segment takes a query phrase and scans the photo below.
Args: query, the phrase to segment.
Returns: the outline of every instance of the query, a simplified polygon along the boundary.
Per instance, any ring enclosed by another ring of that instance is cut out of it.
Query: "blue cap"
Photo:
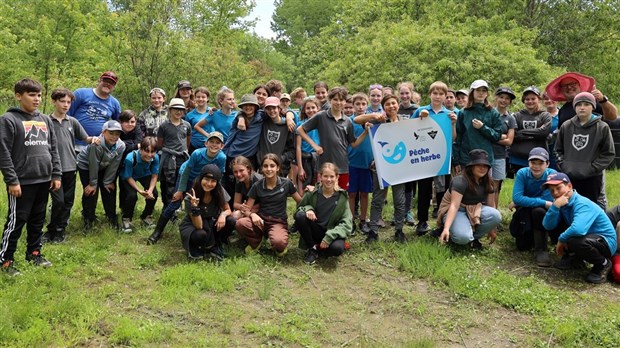
[[[557,185],[563,183],[567,184],[571,182],[569,178],[565,173],[564,173],[559,172],[548,175],[546,182],[541,187],[545,188],[549,185]]]

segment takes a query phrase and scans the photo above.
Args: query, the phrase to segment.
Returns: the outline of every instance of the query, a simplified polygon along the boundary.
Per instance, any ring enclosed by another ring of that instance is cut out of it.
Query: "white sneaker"
[[[123,218],[121,232],[126,233],[131,233],[132,231],[132,227],[131,220],[129,219]]]

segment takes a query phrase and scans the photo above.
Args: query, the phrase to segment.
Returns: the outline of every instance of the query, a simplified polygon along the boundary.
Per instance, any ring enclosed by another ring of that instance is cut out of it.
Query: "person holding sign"
[[[501,213],[493,207],[494,193],[493,181],[489,172],[491,166],[488,153],[481,149],[474,149],[468,153],[469,160],[461,174],[452,179],[449,191],[445,194],[440,206],[437,223],[440,227],[435,231],[442,231],[438,238],[443,245],[449,241],[457,244],[464,245],[468,244],[474,249],[482,249],[481,238],[488,234],[492,244],[496,238],[495,234],[490,232],[495,230],[501,222]]]

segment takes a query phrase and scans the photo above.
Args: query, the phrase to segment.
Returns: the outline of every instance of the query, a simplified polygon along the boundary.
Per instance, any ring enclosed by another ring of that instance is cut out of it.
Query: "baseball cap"
[[[211,139],[212,138],[216,138],[218,139],[222,142],[224,142],[224,138],[222,133],[218,131],[212,131],[214,132],[208,133],[207,141]]]
[[[192,87],[190,82],[186,80],[180,80],[177,85],[177,89],[189,88],[190,90]]]
[[[264,107],[273,106],[274,106],[278,107],[280,104],[280,99],[276,97],[269,97],[267,98],[266,98]]]
[[[539,89],[535,86],[529,86],[523,91],[522,96],[522,101],[523,103],[525,99],[525,95],[528,93],[533,93],[540,98],[541,98],[541,93]]]
[[[464,94],[462,95],[468,96],[468,91],[464,89],[462,89],[457,91],[456,90],[455,96],[459,94]]]
[[[498,95],[503,93],[509,95],[510,99],[512,100],[516,99],[516,96],[512,89],[511,89],[507,87],[499,87],[495,92],[495,96],[499,96]]]
[[[546,149],[545,149],[541,147],[535,147],[529,152],[528,161],[535,160],[533,159],[538,159],[544,161],[549,161],[549,155]]]
[[[569,178],[565,173],[564,173],[559,172],[548,175],[546,182],[541,187],[545,188],[549,185],[557,185],[563,183],[567,184],[571,182]]]
[[[289,100],[290,102],[291,98],[290,95],[287,93],[283,93],[280,98],[280,100],[285,99]]]
[[[488,83],[484,80],[475,80],[470,86],[470,90],[473,90],[478,88],[485,87],[488,89]]]
[[[103,73],[102,74],[100,77],[101,80],[104,79],[112,81],[115,85],[118,81],[118,78],[114,71],[107,71]]]
[[[219,182],[221,180],[222,176],[221,170],[215,165],[213,164],[208,164],[203,167],[201,171],[200,178],[207,177],[211,178]]]
[[[119,122],[114,120],[110,120],[106,122],[105,122],[102,128],[102,131],[107,131],[105,130],[112,131],[123,131],[121,126]]]

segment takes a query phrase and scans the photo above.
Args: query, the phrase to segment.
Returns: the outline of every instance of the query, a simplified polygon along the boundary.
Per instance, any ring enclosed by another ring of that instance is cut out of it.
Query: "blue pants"
[[[450,240],[456,244],[466,245],[475,239],[480,239],[498,226],[501,222],[501,214],[497,209],[483,205],[481,212],[481,222],[474,230],[464,208],[459,208],[455,218],[450,228]]]

